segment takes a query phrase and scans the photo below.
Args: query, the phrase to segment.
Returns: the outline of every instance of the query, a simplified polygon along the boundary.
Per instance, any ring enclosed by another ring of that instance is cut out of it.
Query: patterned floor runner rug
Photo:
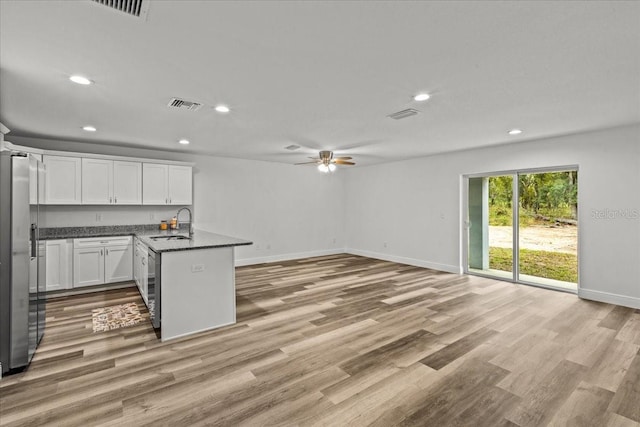
[[[143,319],[136,303],[128,303],[126,304],[104,307],[92,310],[93,332],[101,332],[126,327],[133,326],[143,321]]]

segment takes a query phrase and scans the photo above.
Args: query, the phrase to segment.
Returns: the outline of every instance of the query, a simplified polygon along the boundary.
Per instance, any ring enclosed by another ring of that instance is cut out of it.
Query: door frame
[[[577,246],[578,280],[576,284],[576,290],[566,289],[550,286],[543,284],[519,280],[519,226],[514,226],[519,224],[519,174],[578,171],[580,167],[576,164],[546,167],[515,169],[479,173],[461,174],[462,184],[462,205],[460,230],[461,234],[461,266],[461,271],[465,274],[511,282],[517,284],[521,284],[577,294],[580,289],[581,252],[580,237],[581,231],[580,210],[580,185],[578,185],[577,194],[578,203]],[[513,194],[512,211],[513,238],[512,245],[513,256],[512,275],[511,279],[504,277],[498,277],[469,270],[469,179],[486,177],[503,176],[510,175],[514,177],[512,185]]]

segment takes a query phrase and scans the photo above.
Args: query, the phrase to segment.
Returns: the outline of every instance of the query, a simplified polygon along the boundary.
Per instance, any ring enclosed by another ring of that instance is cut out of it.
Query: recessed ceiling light
[[[228,106],[224,105],[217,105],[215,108],[216,111],[220,113],[227,113],[231,110],[230,109]]]
[[[508,132],[509,135],[517,135],[522,133],[522,130],[518,129],[513,129]]]
[[[180,139],[178,142],[183,145],[187,145],[191,142],[189,140],[185,139]]]
[[[81,128],[85,131],[90,132],[95,132],[98,130],[93,126],[88,125]]]
[[[94,82],[84,76],[76,75],[71,75],[69,79],[73,82],[78,84],[85,85],[89,85],[93,83]]]
[[[430,97],[430,95],[426,93],[420,93],[416,95],[412,98],[416,101],[425,101],[429,99]]]

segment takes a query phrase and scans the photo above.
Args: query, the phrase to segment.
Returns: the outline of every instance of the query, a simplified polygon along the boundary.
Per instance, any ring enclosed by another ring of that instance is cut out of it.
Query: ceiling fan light
[[[73,75],[69,77],[70,78],[68,79],[77,84],[84,85],[89,85],[93,83],[93,81],[83,76],[79,75]]]
[[[336,167],[336,165],[332,163],[331,162],[328,166],[328,170],[331,172],[335,171]]]
[[[329,172],[329,167],[327,165],[323,164],[319,164],[318,166],[318,170],[325,173]]]

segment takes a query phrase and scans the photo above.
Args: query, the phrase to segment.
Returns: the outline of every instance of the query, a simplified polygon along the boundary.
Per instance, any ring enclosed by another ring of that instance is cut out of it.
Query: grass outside
[[[577,283],[578,276],[576,255],[564,253],[545,251],[522,249],[520,251],[520,273],[528,275],[546,278],[573,283]],[[489,247],[489,258],[490,268],[503,271],[512,271],[512,249],[508,248]]]
[[[489,207],[489,225],[498,226],[512,226],[512,208],[510,207],[493,205]],[[543,225],[548,223],[538,218],[534,212],[523,209],[521,209],[519,215],[520,227],[525,227],[537,224]],[[569,208],[559,209],[540,209],[538,213],[543,216],[554,218],[573,218],[573,217]]]

